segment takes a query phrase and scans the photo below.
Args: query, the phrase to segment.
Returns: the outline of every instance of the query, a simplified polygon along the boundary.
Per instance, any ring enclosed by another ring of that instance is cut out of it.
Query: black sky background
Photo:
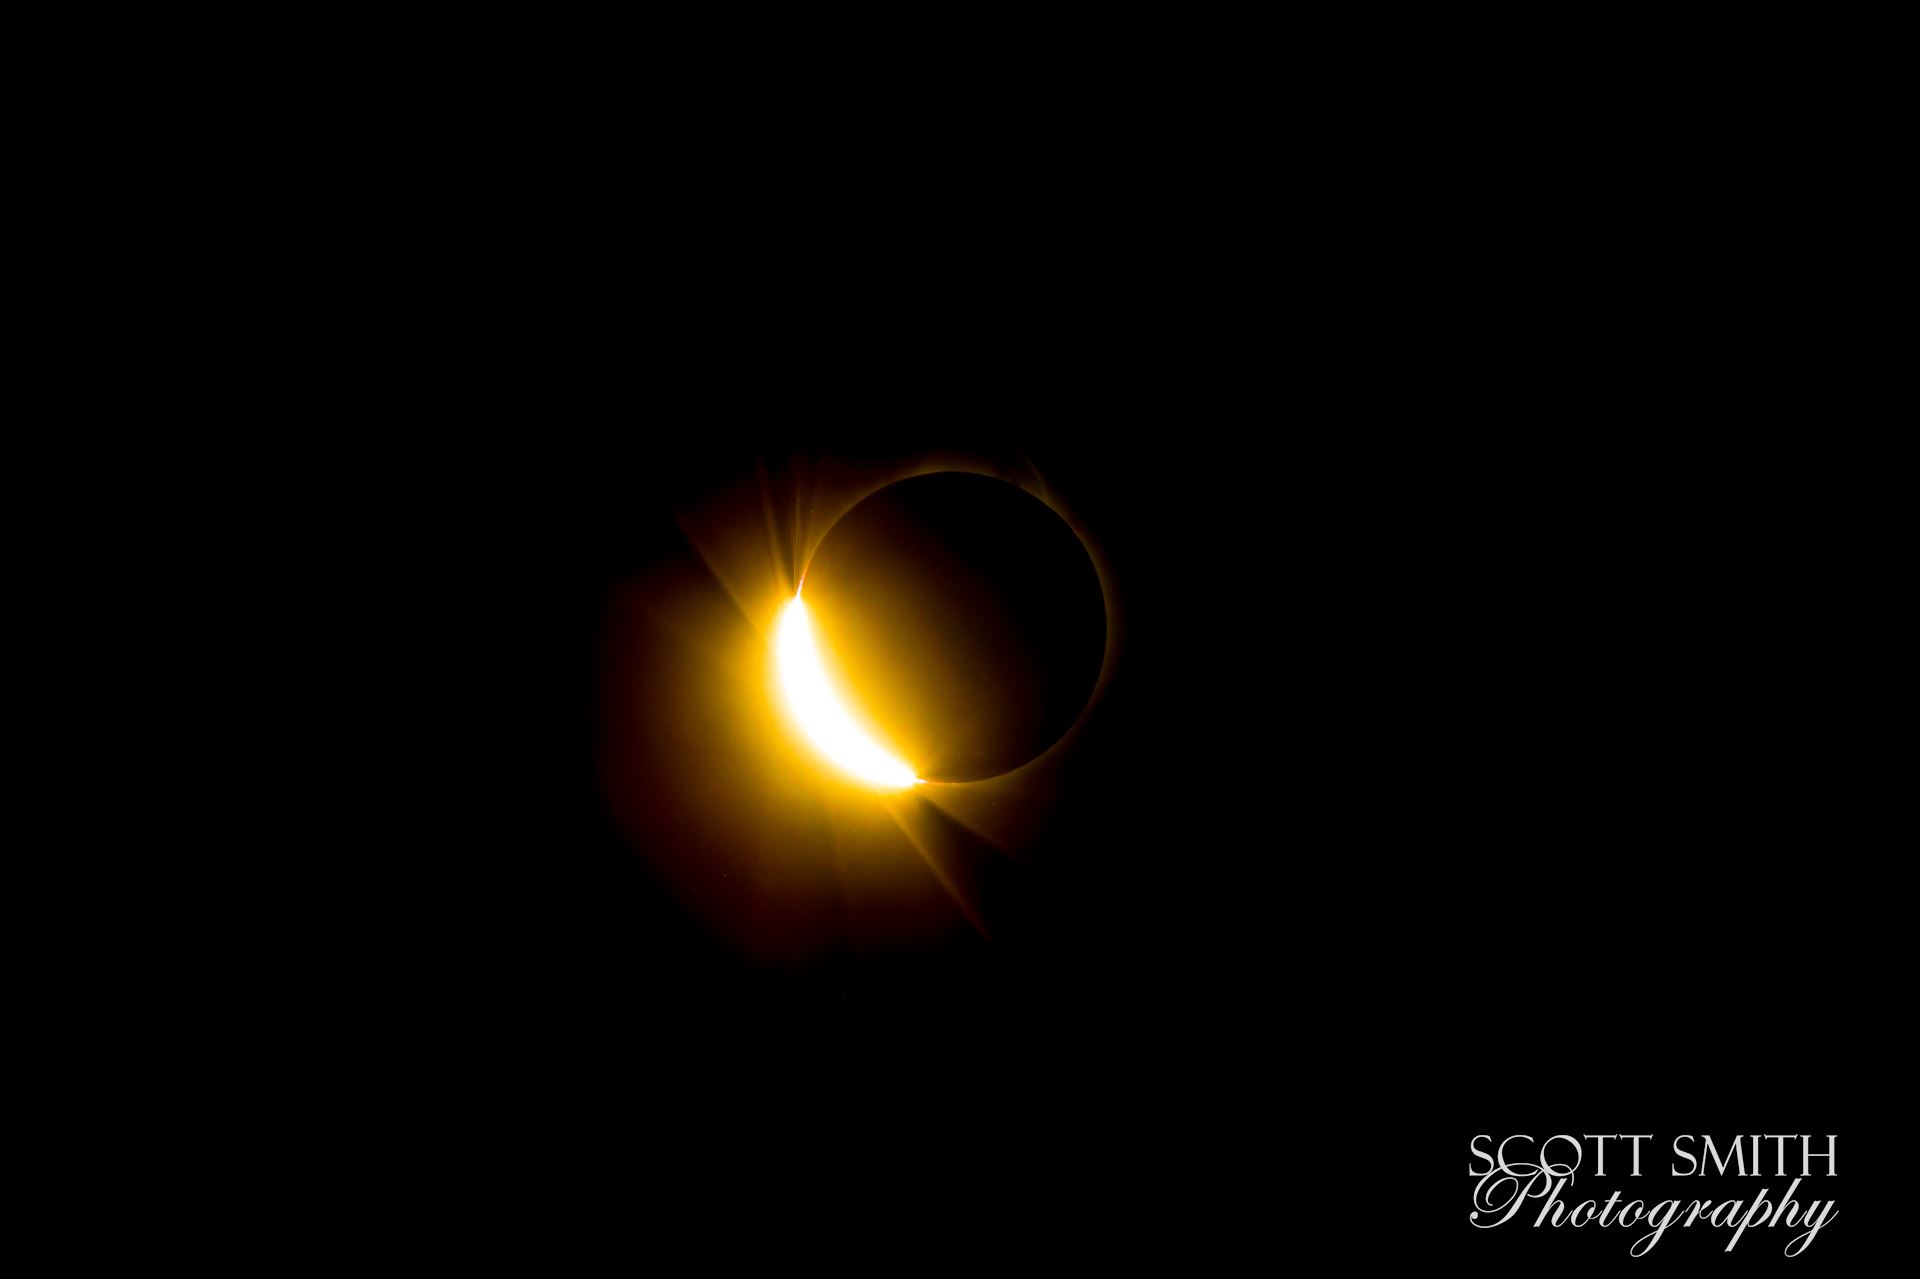
[[[1843,1131],[1863,1172],[1862,1075],[1888,1042],[1888,940],[1863,925],[1886,881],[1855,815],[1877,775],[1834,717],[1829,590],[1802,532],[1814,475],[1748,471],[1751,445],[1683,449],[1610,420],[1546,428],[1544,385],[1497,432],[1455,424],[1397,432],[1358,421],[1324,383],[1272,406],[1286,426],[1213,439],[1177,424],[1227,412],[1179,363],[1156,385],[1093,390],[1083,418],[1113,424],[1061,442],[1010,433],[1096,532],[1127,597],[1127,650],[1036,850],[987,881],[991,944],[963,931],[930,953],[831,957],[787,970],[747,964],[683,913],[610,824],[592,771],[592,650],[604,589],[650,556],[681,553],[668,503],[751,458],[862,447],[849,439],[733,440],[689,449],[641,432],[594,444],[526,580],[540,589],[507,620],[541,663],[520,724],[531,824],[488,848],[506,911],[486,928],[500,979],[497,1027],[574,1144],[674,1139],[720,1168],[782,1148],[803,1167],[852,1159],[892,1210],[932,1227],[953,1202],[1031,1203],[1057,1229],[1072,1204],[1137,1206],[1170,1256],[1192,1247],[1191,1215],[1298,1187],[1301,1168],[1250,1181],[1239,1169],[1301,1140],[1351,1159],[1381,1142],[1458,1162],[1470,1135],[1614,1123],[1620,1132]],[[1431,1231],[1456,1230],[1465,1191],[1450,1177],[1407,1189]],[[843,376],[882,384],[889,423],[919,380],[877,356]],[[1625,1247],[1591,1234],[1556,1240],[1555,1264]],[[1401,414],[1460,422],[1440,382]],[[780,379],[779,403],[808,393]]]
[[[1104,188],[1041,163],[989,192],[941,165],[790,147],[775,123],[636,193],[605,177],[560,187],[531,259],[482,299],[487,339],[451,361],[476,422],[504,428],[449,455],[483,454],[447,542],[464,584],[453,594],[489,725],[446,881],[463,906],[440,978],[494,1099],[481,1145],[585,1216],[629,1220],[645,1238],[692,1218],[807,1249],[1205,1263],[1323,1213],[1315,1242],[1366,1257],[1493,1259],[1465,1230],[1467,1139],[1512,1131],[1844,1132],[1847,1217],[1814,1251],[1837,1254],[1870,1229],[1882,1082],[1902,1001],[1884,921],[1892,848],[1870,814],[1894,773],[1861,715],[1878,692],[1855,657],[1875,643],[1850,551],[1877,538],[1870,458],[1835,446],[1830,423],[1860,414],[1851,348],[1808,326],[1789,267],[1757,272],[1738,227],[1703,204],[1685,217],[1482,200],[1492,170],[1437,164],[1428,182],[1354,187],[1321,168],[1277,200],[1267,178],[1136,192],[1121,161]],[[756,969],[683,914],[611,827],[593,775],[593,655],[609,586],[684,546],[670,509],[761,461],[923,447],[1020,449],[1096,535],[1127,600],[1128,649],[1032,859],[993,884],[994,943],[963,935],[929,954]],[[1589,1230],[1513,1246],[1557,1267],[1622,1261],[1624,1235]],[[1744,1264],[1778,1247],[1750,1237]]]

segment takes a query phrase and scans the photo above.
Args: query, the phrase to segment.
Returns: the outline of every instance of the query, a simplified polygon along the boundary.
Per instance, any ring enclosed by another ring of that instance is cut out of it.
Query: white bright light
[[[827,676],[808,610],[797,593],[780,616],[774,641],[781,688],[787,708],[811,745],[834,766],[869,786],[891,790],[905,789],[921,783],[910,766],[888,753],[864,731],[843,704]]]

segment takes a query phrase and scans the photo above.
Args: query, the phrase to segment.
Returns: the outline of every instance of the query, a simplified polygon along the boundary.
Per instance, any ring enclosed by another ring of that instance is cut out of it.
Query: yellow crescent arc
[[[798,593],[782,610],[776,629],[775,646],[780,686],[786,707],[808,743],[836,769],[873,788],[900,791],[922,783],[913,768],[887,751],[866,732],[847,708],[829,680],[809,611]]]

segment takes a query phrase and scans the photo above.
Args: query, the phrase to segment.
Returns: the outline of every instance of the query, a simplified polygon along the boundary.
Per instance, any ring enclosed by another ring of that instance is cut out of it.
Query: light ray
[[[951,878],[944,870],[923,839],[917,835],[900,813],[889,804],[886,811],[903,836],[925,864],[930,873],[969,924],[981,937],[992,940],[983,921]]]

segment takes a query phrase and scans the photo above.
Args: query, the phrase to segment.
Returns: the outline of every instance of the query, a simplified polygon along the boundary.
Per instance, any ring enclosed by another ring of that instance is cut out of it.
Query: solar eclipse
[[[914,948],[956,929],[990,933],[981,886],[1004,860],[1022,858],[1061,794],[1061,768],[1086,725],[1116,642],[1100,562],[1037,472],[1015,460],[917,457],[869,461],[817,455],[739,469],[672,513],[684,547],[623,580],[608,598],[602,641],[599,765],[602,791],[620,833],[689,914],[761,962],[800,963],[834,950]]]

